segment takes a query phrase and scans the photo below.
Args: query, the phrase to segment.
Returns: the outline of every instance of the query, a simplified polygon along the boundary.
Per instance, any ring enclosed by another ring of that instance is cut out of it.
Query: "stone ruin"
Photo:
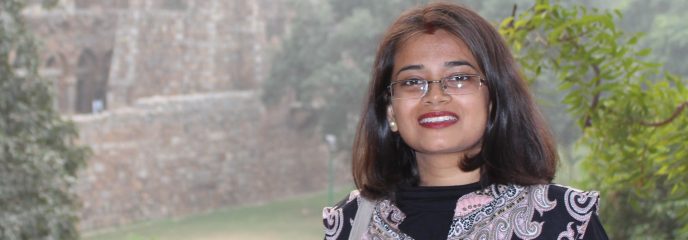
[[[328,150],[321,136],[300,131],[289,124],[292,110],[289,100],[277,106],[265,106],[261,100],[261,85],[269,70],[270,50],[275,48],[288,26],[290,12],[285,1],[202,0],[62,0],[55,8],[47,10],[40,8],[37,3],[30,4],[24,12],[31,29],[42,42],[42,73],[55,84],[56,106],[65,117],[75,121],[80,131],[79,143],[90,146],[93,152],[77,181],[75,190],[82,202],[80,229],[87,231],[117,226],[146,220],[186,216],[228,207],[267,202],[290,196],[322,190],[326,187]],[[338,172],[349,172],[344,163],[337,163]]]

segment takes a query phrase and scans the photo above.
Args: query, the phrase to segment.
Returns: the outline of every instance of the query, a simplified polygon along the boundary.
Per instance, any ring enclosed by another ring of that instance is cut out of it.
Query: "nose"
[[[451,100],[451,96],[444,91],[444,83],[439,81],[435,81],[433,82],[428,82],[428,89],[424,97],[423,96],[423,101],[424,103],[433,105],[436,104],[449,102]]]

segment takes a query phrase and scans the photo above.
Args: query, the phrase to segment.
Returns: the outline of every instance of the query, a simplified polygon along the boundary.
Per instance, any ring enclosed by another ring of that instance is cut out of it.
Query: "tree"
[[[612,239],[648,238],[659,239],[688,238],[688,192],[685,187],[688,180],[688,119],[685,108],[688,108],[688,82],[673,74],[660,71],[660,65],[641,59],[649,54],[652,50],[635,48],[641,36],[626,34],[617,28],[615,21],[623,17],[620,11],[603,11],[582,6],[564,6],[544,0],[538,0],[534,6],[504,20],[500,26],[500,31],[512,47],[528,79],[535,83],[545,81],[551,76],[557,81],[569,113],[576,119],[582,135],[578,141],[579,150],[584,154],[583,163],[587,173],[585,182],[589,187],[601,190],[604,202],[601,217]]]
[[[0,5],[0,234],[0,239],[78,239],[78,233],[76,228],[78,207],[77,198],[69,188],[74,184],[77,170],[84,164],[87,149],[77,146],[73,142],[77,135],[75,126],[70,122],[63,120],[53,107],[53,101],[48,83],[40,78],[38,71],[37,42],[27,30],[21,15],[25,0],[1,0]],[[52,1],[43,1],[47,5],[55,3]]]
[[[685,68],[684,59],[688,51],[688,32],[684,30],[688,27],[688,22],[684,18],[685,13],[688,8],[688,2],[679,0],[626,0],[626,3],[619,7],[625,16],[634,16],[620,19],[619,24],[622,28],[629,31],[646,33],[643,38],[638,41],[638,45],[643,47],[652,48],[654,52],[649,55],[650,59],[664,64],[664,68],[676,74],[684,76],[688,76],[688,68]]]
[[[340,149],[350,149],[362,102],[369,79],[369,74],[378,42],[383,32],[397,14],[411,5],[414,1],[406,0],[364,1],[318,1],[294,0],[292,6],[295,16],[280,49],[272,60],[273,64],[270,74],[264,84],[264,101],[269,105],[280,103],[291,91],[296,97],[295,108],[309,113],[311,121],[305,124],[304,130],[313,130],[336,135],[341,145]]]

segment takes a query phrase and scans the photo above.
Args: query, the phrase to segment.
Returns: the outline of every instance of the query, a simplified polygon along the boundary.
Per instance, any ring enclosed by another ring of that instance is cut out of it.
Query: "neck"
[[[464,156],[455,154],[437,155],[425,155],[418,153],[416,155],[420,179],[420,186],[450,186],[470,184],[480,180],[480,170],[478,169],[468,172],[463,171],[458,167]]]

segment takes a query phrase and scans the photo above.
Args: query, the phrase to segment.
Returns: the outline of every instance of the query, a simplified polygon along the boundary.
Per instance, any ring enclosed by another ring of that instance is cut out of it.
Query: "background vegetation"
[[[24,1],[14,0],[1,0],[0,5],[0,82],[0,239],[76,239],[79,235],[76,228],[78,204],[74,195],[69,189],[75,181],[76,172],[84,162],[86,149],[74,145],[73,140],[76,136],[74,125],[61,119],[59,114],[55,111],[48,83],[40,78],[38,72],[37,42],[27,30],[20,13],[24,5]],[[43,4],[52,4],[51,0]]]
[[[688,102],[687,82],[679,77],[668,72],[660,72],[660,64],[643,60],[652,50],[636,48],[640,34],[626,34],[615,25],[615,20],[623,16],[620,11],[606,11],[580,6],[568,7],[539,0],[536,5],[502,22],[500,30],[512,46],[528,77],[533,81],[546,81],[556,79],[568,113],[576,121],[581,135],[577,144],[585,169],[583,181],[591,188],[602,190],[604,203],[601,213],[612,239],[628,239],[641,236],[659,239],[688,238],[687,217],[688,196],[685,187],[688,159],[688,151],[685,147],[688,142],[688,119],[683,112]]]

